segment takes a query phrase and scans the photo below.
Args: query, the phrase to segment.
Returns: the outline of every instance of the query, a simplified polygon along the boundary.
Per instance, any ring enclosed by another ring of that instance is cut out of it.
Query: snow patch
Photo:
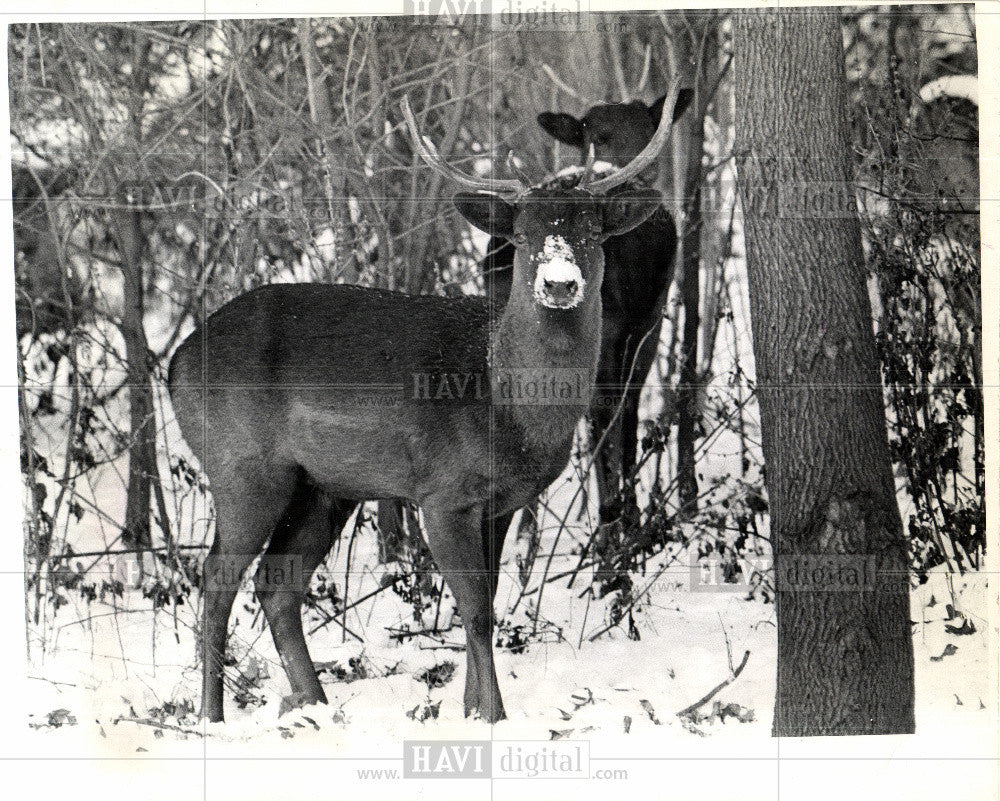
[[[537,269],[534,285],[534,294],[537,301],[547,306],[555,307],[546,291],[546,283],[576,283],[577,291],[569,304],[558,304],[559,308],[573,308],[583,300],[586,283],[576,262],[572,249],[564,238],[558,235],[548,235],[545,240]]]
[[[942,97],[950,97],[968,100],[978,106],[978,78],[974,75],[953,75],[942,77],[925,84],[920,91],[921,100],[925,103],[929,103]]]
[[[577,176],[583,173],[584,169],[583,165],[571,165],[561,169],[554,174],[554,177],[559,178]],[[592,173],[595,177],[611,172],[615,169],[615,165],[606,161],[598,160],[594,162]]]

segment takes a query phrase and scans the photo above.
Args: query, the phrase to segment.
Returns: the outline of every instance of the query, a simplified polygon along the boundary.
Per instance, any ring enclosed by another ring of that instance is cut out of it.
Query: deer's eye
[[[527,244],[528,240],[528,235],[522,232],[514,233],[513,241],[516,246],[523,246]]]

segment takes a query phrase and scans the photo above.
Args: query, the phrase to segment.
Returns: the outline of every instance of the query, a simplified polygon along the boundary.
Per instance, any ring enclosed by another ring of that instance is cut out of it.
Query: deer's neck
[[[513,423],[526,444],[535,447],[558,447],[571,439],[580,418],[589,407],[600,349],[601,301],[599,292],[590,293],[578,307],[570,310],[555,310],[540,306],[515,288],[507,305],[491,336],[490,359],[493,398],[498,418]]]

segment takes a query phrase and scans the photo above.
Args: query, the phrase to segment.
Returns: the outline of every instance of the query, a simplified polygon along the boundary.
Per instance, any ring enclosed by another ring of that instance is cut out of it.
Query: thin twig
[[[139,725],[144,725],[163,730],[168,730],[175,731],[200,737],[207,737],[206,733],[197,729],[188,728],[172,724],[169,724],[146,718],[117,717],[111,722],[116,725],[122,722],[130,722]]]
[[[559,89],[582,103],[590,105],[590,101],[582,96],[560,78],[550,65],[543,63],[541,68],[555,85]]]
[[[700,707],[714,697],[717,693],[730,684],[740,675],[748,661],[751,652],[747,649],[739,666],[731,672],[730,676],[697,701],[677,713],[677,716],[682,718],[689,717]]]

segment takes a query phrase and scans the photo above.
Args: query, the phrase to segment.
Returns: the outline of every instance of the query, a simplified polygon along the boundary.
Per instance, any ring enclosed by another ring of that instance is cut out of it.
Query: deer
[[[635,469],[637,453],[639,400],[644,382],[655,360],[663,314],[663,302],[674,276],[677,234],[672,215],[664,208],[632,231],[628,231],[604,241],[605,268],[602,289],[602,347],[598,365],[597,388],[589,414],[592,443],[602,443],[594,458],[600,525],[631,524],[639,519],[633,494],[629,489],[629,474]],[[597,161],[615,165],[629,164],[652,139],[665,109],[672,109],[672,122],[678,121],[695,97],[691,89],[681,89],[672,104],[666,94],[648,106],[640,101],[592,106],[580,119],[567,113],[545,112],[538,115],[537,122],[553,138],[578,150],[584,162],[593,150]],[[514,248],[502,237],[492,237],[481,269],[487,277],[487,292],[501,308],[511,291]],[[633,182],[642,183],[649,178],[640,173]],[[559,175],[548,184],[565,182]]]
[[[180,430],[208,479],[215,506],[215,534],[203,569],[201,633],[202,717],[223,721],[223,681],[228,622],[241,579],[260,555],[253,585],[291,688],[293,705],[328,702],[304,638],[301,609],[309,580],[362,500],[383,498],[406,499],[422,509],[429,549],[454,598],[466,637],[465,715],[496,722],[506,716],[493,661],[493,599],[506,527],[496,526],[550,484],[566,467],[578,422],[589,406],[601,345],[602,284],[605,260],[602,243],[643,223],[663,200],[657,190],[635,186],[608,194],[650,165],[668,138],[671,118],[664,115],[654,136],[632,162],[599,180],[586,173],[575,187],[550,189],[527,186],[519,179],[484,179],[448,166],[429,139],[421,137],[406,97],[400,105],[414,148],[425,164],[464,189],[451,198],[456,209],[472,226],[510,241],[515,249],[509,298],[499,316],[485,297],[415,296],[348,285],[286,284],[261,287],[234,298],[211,315],[173,352],[167,385]],[[544,378],[575,375],[576,393],[557,402],[511,401],[509,389],[520,377]],[[422,396],[426,375],[462,378],[469,395],[439,402]],[[268,568],[276,563],[292,566],[297,579],[280,586]],[[396,391],[401,402],[392,407],[364,401]]]

